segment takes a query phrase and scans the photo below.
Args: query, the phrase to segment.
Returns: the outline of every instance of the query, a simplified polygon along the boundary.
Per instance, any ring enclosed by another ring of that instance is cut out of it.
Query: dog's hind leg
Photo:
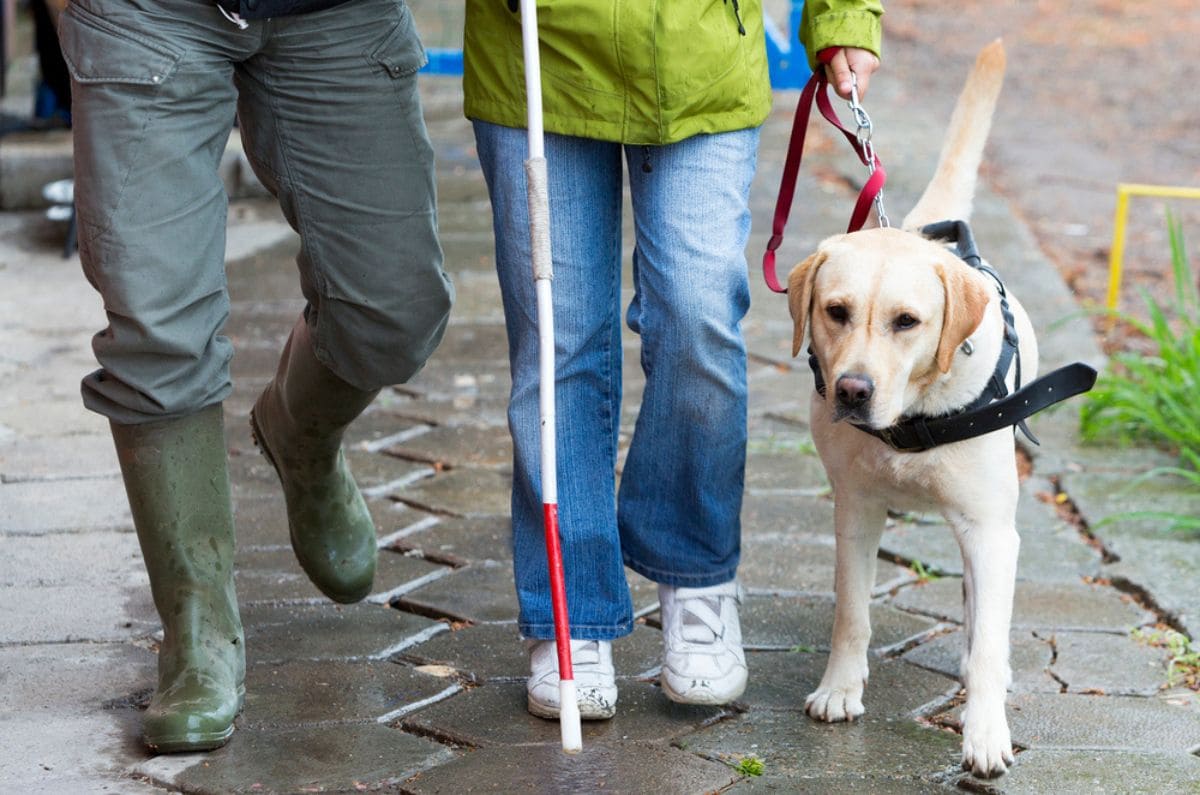
[[[831,654],[819,687],[806,698],[806,711],[811,717],[828,722],[851,720],[863,714],[862,695],[868,676],[867,654],[871,632],[869,611],[870,595],[876,572],[877,553],[886,517],[886,505],[868,502],[859,494],[843,500],[839,494],[835,504],[836,555],[835,591],[836,599]]]
[[[1009,661],[1009,637],[1019,544],[1019,538],[1013,524],[969,524],[960,518],[952,521],[964,559],[964,604],[966,644],[962,667],[962,675],[967,697],[963,718],[963,767],[979,777],[990,778],[1003,774],[1014,761],[1010,734],[1005,713],[1006,692],[1011,680]]]

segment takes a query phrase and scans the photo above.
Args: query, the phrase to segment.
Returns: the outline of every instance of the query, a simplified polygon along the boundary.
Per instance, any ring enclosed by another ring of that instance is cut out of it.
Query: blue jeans
[[[750,225],[748,194],[756,163],[758,129],[694,137],[668,146],[641,147],[559,135],[546,135],[554,274],[559,511],[572,638],[609,640],[632,632],[632,604],[622,564],[659,583],[697,588],[733,580],[740,555],[740,514],[744,477],[746,430],[746,353],[740,325],[750,303],[745,251]],[[508,416],[514,447],[512,510],[515,572],[522,635],[537,639],[553,638],[540,491],[537,316],[531,264],[524,162],[527,156],[525,131],[476,121],[475,136],[492,203],[498,273],[504,306],[513,382]],[[615,475],[622,396],[621,265],[623,155],[627,159],[636,237],[633,259],[634,296],[628,310],[627,325],[641,337],[641,363],[647,383],[617,492]]]

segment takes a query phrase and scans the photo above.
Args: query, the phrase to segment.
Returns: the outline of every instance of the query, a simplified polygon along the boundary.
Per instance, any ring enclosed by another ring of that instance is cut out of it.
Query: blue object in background
[[[764,22],[770,81],[773,89],[802,89],[810,78],[812,73],[809,67],[806,54],[798,39],[803,7],[803,0],[793,0],[790,7],[787,29],[781,31],[771,18],[764,14]]]
[[[800,45],[797,35],[800,24],[804,0],[793,0],[790,6],[787,30],[781,30],[772,19],[764,14],[764,21],[770,80],[773,89],[799,89],[803,87],[811,75],[804,50]],[[463,70],[463,55],[461,49],[437,48],[427,48],[428,64],[420,71],[433,75],[460,76]]]

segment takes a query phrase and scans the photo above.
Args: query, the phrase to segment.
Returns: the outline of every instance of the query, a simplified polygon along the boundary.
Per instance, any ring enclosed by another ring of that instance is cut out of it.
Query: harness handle
[[[845,136],[861,161],[872,170],[856,202],[846,232],[859,231],[864,225],[872,204],[883,188],[886,181],[886,173],[877,155],[866,147],[858,135],[842,125],[825,90],[828,82],[824,69],[818,68],[813,74],[802,93],[796,109],[773,219],[771,236],[767,244],[763,259],[764,280],[771,291],[785,293],[786,289],[777,278],[775,253],[781,244],[794,197],[798,173],[801,162],[808,123],[814,101],[824,118]],[[823,64],[829,64],[841,47],[831,47],[818,52],[818,60]]]

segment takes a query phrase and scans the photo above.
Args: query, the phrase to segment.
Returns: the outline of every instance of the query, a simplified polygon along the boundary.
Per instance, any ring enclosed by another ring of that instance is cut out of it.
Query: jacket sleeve
[[[880,19],[884,11],[880,0],[806,0],[803,7],[801,27],[799,33],[800,41],[805,47],[810,67],[815,70],[818,66],[817,55],[821,50],[834,46],[855,47],[868,50],[881,57],[882,28]]]

